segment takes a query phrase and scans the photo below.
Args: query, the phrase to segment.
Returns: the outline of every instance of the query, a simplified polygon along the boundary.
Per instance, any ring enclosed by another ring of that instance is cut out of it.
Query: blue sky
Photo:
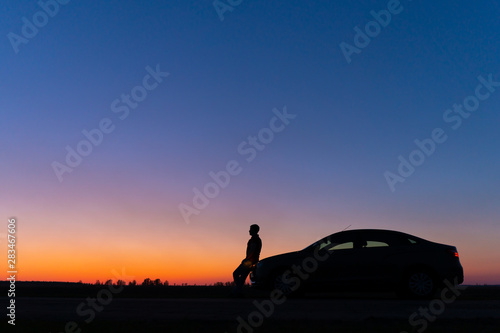
[[[348,226],[396,229],[453,245],[475,255],[495,244],[499,234],[499,121],[500,91],[493,92],[455,131],[443,119],[443,112],[474,93],[480,75],[500,81],[498,4],[494,2],[446,1],[436,3],[401,0],[402,11],[348,63],[339,46],[342,42],[354,44],[355,30],[374,20],[369,11],[387,10],[387,1],[332,2],[328,1],[242,2],[220,20],[211,1],[107,1],[102,3],[69,1],[16,53],[7,34],[22,35],[23,17],[31,21],[41,9],[35,1],[8,1],[1,4],[1,64],[0,137],[2,157],[2,216],[16,215],[34,235],[54,230],[52,224],[90,238],[93,226],[124,227],[122,238],[133,242],[138,217],[144,220],[145,235],[173,235],[196,235],[189,242],[224,233],[245,242],[247,223],[257,221],[269,230],[267,254],[304,247],[319,237]],[[208,172],[222,170],[229,160],[240,160],[243,170],[187,227],[178,209],[180,203],[192,204],[193,188],[201,188],[210,180]],[[116,128],[60,183],[50,163],[64,162],[66,145],[75,148],[83,138],[81,131],[96,128],[103,117],[111,119]],[[397,172],[399,154],[407,158],[416,147],[413,140],[429,138],[434,128],[443,128],[448,138],[392,193],[383,172]],[[285,108],[297,117],[249,164],[236,150],[239,144],[269,125],[274,109]],[[158,66],[169,75],[122,121],[111,111],[110,104],[142,83],[147,68]],[[478,263],[473,281],[500,281]],[[90,230],[74,226],[88,223]]]

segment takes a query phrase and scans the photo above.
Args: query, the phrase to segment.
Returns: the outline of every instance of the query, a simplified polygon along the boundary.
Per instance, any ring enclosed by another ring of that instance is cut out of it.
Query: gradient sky
[[[91,281],[113,278],[112,270],[122,270],[139,281],[149,278],[200,284],[232,280],[232,272],[244,256],[250,223],[259,223],[263,242],[261,258],[303,248],[319,238],[346,228],[388,228],[457,246],[465,273],[465,284],[500,284],[500,176],[500,88],[496,88],[456,130],[442,115],[476,91],[479,75],[500,82],[500,5],[494,1],[401,1],[402,11],[347,63],[339,45],[343,42],[354,45],[355,26],[362,28],[374,19],[369,12],[387,9],[387,1],[243,1],[220,20],[211,1],[70,1],[15,52],[8,36],[10,32],[22,36],[23,16],[33,23],[33,16],[41,10],[36,1],[4,0],[0,6],[0,77],[1,216],[5,221],[0,240],[5,245],[8,217],[17,217],[18,280]],[[187,224],[179,211],[179,204],[193,205],[194,188],[201,189],[212,180],[208,173],[223,170],[231,159],[237,161],[242,171]],[[392,192],[383,174],[387,171],[397,173],[400,155],[407,159],[417,147],[413,141],[428,139],[435,128],[442,128],[447,137],[403,183],[397,183]],[[83,137],[82,131],[95,129],[107,117],[115,127],[71,173],[65,173],[60,183],[51,163],[65,163],[66,145],[75,149]],[[123,120],[111,109],[111,103],[142,83],[148,67],[155,68],[170,74]],[[268,126],[276,110],[284,110],[296,116],[250,163],[237,147]],[[7,264],[4,259],[0,267],[5,273]]]

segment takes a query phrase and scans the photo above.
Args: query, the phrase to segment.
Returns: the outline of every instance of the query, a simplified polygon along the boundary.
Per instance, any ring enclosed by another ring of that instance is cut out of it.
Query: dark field
[[[392,294],[349,293],[307,294],[301,298],[282,300],[281,305],[270,302],[268,293],[247,289],[245,298],[230,298],[230,287],[182,286],[156,287],[126,287],[120,292],[112,293],[107,286],[98,286],[75,284],[23,283],[19,281],[16,285],[16,326],[7,325],[8,318],[4,313],[0,331],[25,332],[215,332],[391,332],[500,332],[500,286],[468,286],[455,301],[446,304],[440,301],[399,300]],[[427,317],[414,315],[412,327],[408,319],[419,309],[426,310]],[[2,297],[1,303],[7,305],[8,297]],[[6,285],[1,283],[3,291]]]

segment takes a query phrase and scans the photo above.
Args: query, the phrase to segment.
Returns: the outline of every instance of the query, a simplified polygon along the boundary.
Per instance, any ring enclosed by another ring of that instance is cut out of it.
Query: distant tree
[[[100,280],[96,280],[95,285],[101,285],[101,284]]]
[[[154,280],[153,283],[154,286],[162,286],[162,283],[160,279],[158,278]]]
[[[79,284],[83,284],[82,280],[79,280],[78,282]]]
[[[152,280],[150,278],[146,278],[142,283],[142,286],[148,286],[152,285]]]
[[[124,280],[119,279],[118,281],[117,279],[116,286],[125,286],[126,284]]]
[[[169,284],[168,280],[165,280],[163,284],[165,286],[169,286]]]
[[[112,280],[110,279],[108,279],[104,284],[104,285],[108,285],[108,286],[113,284]]]
[[[135,280],[133,280],[129,282],[128,285],[131,286],[136,286],[137,285],[137,281]]]
[[[225,281],[225,286],[234,286],[234,284],[235,286],[234,281],[227,281],[226,283]]]
[[[219,287],[225,286],[224,285],[224,283],[222,282],[216,282],[214,285],[214,286]]]

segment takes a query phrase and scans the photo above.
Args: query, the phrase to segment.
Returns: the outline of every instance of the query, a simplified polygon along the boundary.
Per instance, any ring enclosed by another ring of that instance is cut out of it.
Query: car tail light
[[[459,255],[457,250],[455,249],[448,249],[447,251],[453,256],[457,258],[459,258]]]

